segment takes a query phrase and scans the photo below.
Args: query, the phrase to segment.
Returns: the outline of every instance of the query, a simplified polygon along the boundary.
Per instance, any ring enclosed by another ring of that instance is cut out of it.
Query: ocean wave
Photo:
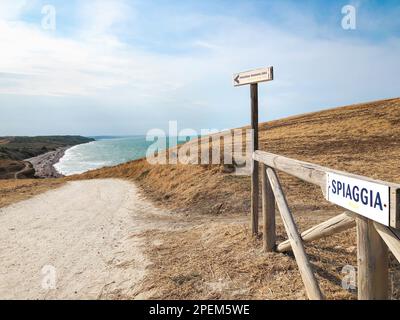
[[[67,176],[75,174],[80,174],[92,170],[115,165],[144,157],[147,149],[153,142],[147,142],[144,136],[140,137],[136,136],[136,137],[116,139],[109,139],[99,140],[85,144],[74,146],[67,150],[64,155],[54,167],[60,173]]]

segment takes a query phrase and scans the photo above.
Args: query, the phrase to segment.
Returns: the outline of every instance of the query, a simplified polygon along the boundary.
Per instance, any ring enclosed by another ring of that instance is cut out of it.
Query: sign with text
[[[327,187],[326,194],[327,200],[340,206],[387,226],[390,224],[390,187],[379,183],[371,182],[333,173],[327,173]]]
[[[239,86],[256,83],[270,81],[274,80],[273,79],[273,67],[267,67],[239,73],[238,74],[234,74],[233,79],[234,86]]]

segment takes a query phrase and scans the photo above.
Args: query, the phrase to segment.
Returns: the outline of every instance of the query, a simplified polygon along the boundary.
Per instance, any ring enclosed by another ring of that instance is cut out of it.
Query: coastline
[[[35,177],[40,178],[60,178],[65,176],[61,174],[53,167],[64,155],[67,149],[71,148],[71,146],[59,148],[53,151],[48,152],[38,156],[24,160],[30,162],[35,170]]]

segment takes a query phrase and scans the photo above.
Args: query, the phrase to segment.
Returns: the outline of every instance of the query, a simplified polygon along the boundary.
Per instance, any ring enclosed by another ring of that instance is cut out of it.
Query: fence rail
[[[358,298],[363,300],[382,299],[389,299],[389,277],[388,248],[400,262],[400,232],[399,228],[400,198],[400,185],[356,175],[293,159],[261,151],[255,151],[252,158],[261,165],[262,191],[263,235],[263,246],[265,251],[273,251],[284,252],[289,250],[293,251],[309,299],[324,299],[304,249],[304,244],[357,226],[358,294]],[[281,171],[305,181],[320,186],[323,194],[327,197],[328,174],[336,174],[368,183],[381,184],[389,189],[389,227],[370,219],[359,213],[347,211],[299,234],[286,198],[275,170]],[[277,245],[276,244],[275,204],[276,203],[289,239]],[[258,224],[252,215],[252,224]]]

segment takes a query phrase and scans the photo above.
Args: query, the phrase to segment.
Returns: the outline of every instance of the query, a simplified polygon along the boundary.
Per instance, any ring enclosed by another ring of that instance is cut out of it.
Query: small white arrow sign
[[[234,86],[239,86],[256,83],[270,81],[274,80],[273,79],[273,67],[268,67],[266,68],[261,68],[244,72],[238,73],[233,75],[233,80]]]

